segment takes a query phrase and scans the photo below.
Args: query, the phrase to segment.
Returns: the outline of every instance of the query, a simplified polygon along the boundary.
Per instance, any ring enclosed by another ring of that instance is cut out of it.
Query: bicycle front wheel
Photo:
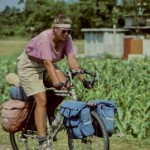
[[[95,131],[94,135],[88,137],[83,139],[74,139],[72,138],[72,134],[71,130],[68,130],[68,140],[69,150],[109,150],[109,137],[105,126],[103,122],[98,116],[96,112],[92,111],[91,114],[92,119],[92,123],[94,127]]]

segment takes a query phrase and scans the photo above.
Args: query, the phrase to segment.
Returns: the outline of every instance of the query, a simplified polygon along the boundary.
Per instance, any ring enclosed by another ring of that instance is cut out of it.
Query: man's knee
[[[36,106],[41,107],[46,107],[47,103],[46,95],[45,92],[41,92],[43,93],[39,93],[35,95],[34,96],[36,102]]]

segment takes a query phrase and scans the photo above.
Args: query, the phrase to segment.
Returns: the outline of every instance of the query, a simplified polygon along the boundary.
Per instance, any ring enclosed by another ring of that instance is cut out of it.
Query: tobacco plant
[[[99,75],[99,81],[98,85],[91,90],[88,91],[86,90],[82,93],[83,86],[80,82],[76,80],[75,87],[79,95],[84,94],[80,98],[85,101],[97,99],[104,99],[111,100],[115,101],[118,108],[118,112],[116,116],[115,126],[116,130],[115,129],[116,133],[123,133],[127,136],[138,138],[146,138],[150,137],[150,59],[147,58],[143,59],[134,59],[130,61],[117,59],[109,59],[87,58],[80,58],[79,61],[81,64],[85,64],[81,67],[87,67],[87,62],[93,62],[97,67]],[[1,78],[0,87],[0,104],[9,99],[9,92],[8,94],[9,87],[5,81],[5,77],[8,73],[13,72],[17,72],[16,68],[17,62],[16,56],[12,57],[0,58],[0,80]],[[62,70],[67,70],[68,66],[65,59],[58,64]]]

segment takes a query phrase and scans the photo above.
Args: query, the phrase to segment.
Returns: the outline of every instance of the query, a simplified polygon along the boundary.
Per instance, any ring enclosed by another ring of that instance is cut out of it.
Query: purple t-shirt
[[[55,50],[53,40],[52,41],[53,30],[51,29],[48,30],[42,32],[38,35],[32,39],[30,41],[27,46],[26,45],[25,51],[27,55],[35,60],[39,61],[37,62],[42,62],[44,60],[49,60],[53,62],[54,63],[64,58],[64,56],[68,57],[70,55],[74,55],[73,45],[72,42],[72,38],[70,34],[66,40],[61,42],[60,46],[57,50],[57,51]]]

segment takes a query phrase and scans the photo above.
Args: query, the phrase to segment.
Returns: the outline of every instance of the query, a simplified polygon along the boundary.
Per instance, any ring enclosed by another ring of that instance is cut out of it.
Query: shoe
[[[47,141],[46,141],[41,145],[39,146],[39,150],[54,150],[52,146],[52,144]]]

